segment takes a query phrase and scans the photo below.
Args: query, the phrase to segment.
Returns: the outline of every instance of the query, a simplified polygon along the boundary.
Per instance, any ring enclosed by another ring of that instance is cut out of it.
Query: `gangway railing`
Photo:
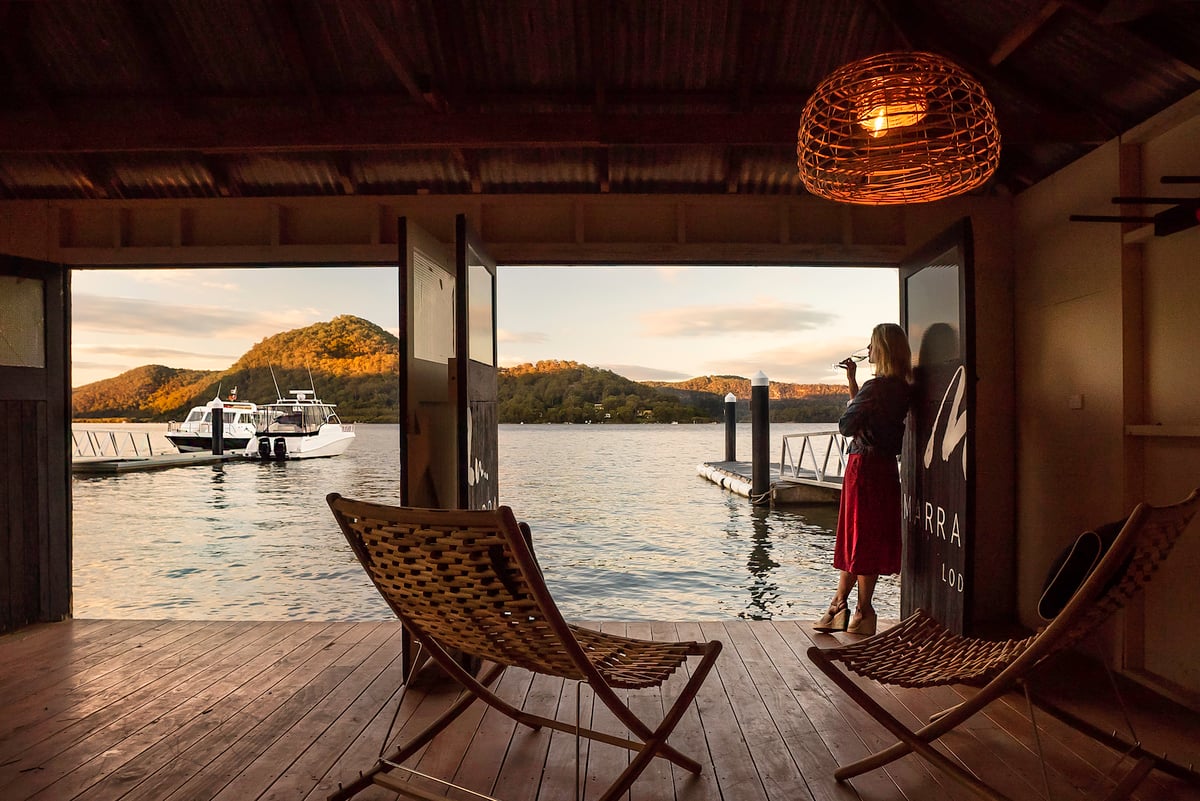
[[[149,432],[118,431],[112,430],[90,430],[78,431],[72,430],[72,458],[119,458],[146,457],[155,455]]]
[[[836,430],[784,435],[780,463],[780,479],[803,479],[823,482],[834,480],[839,482],[844,475],[847,459],[848,438]]]

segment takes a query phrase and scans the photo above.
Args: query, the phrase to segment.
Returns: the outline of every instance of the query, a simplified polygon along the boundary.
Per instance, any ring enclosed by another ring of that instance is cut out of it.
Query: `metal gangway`
[[[781,481],[789,481],[830,488],[841,489],[847,462],[847,451],[850,439],[836,430],[784,435],[779,465],[779,477]]]
[[[72,460],[81,460],[143,458],[155,455],[149,432],[144,432],[109,430],[72,430]]]

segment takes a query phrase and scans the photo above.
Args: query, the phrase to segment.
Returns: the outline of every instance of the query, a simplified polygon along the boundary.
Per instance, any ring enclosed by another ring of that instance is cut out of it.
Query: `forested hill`
[[[770,399],[770,418],[772,422],[791,422],[820,423],[833,422],[839,419],[849,398],[848,388],[844,385],[822,384],[796,384],[770,381],[768,395]],[[731,393],[738,399],[737,412],[739,421],[750,420],[749,400],[751,393],[750,378],[723,375],[698,377],[679,382],[648,381],[643,383],[675,397],[682,403],[695,405],[718,418],[723,418],[724,397]]]
[[[707,422],[715,419],[711,413],[646,385],[627,379],[612,372],[569,361],[548,360],[499,370],[498,386],[498,416],[501,423],[562,423]]]
[[[702,377],[683,382],[634,382],[612,372],[569,361],[542,361],[501,370],[499,378],[499,418],[501,422],[666,422],[721,421],[724,415],[724,398],[730,391],[741,400],[737,408],[739,419],[749,420],[750,379],[734,376]],[[849,397],[847,388],[833,385],[771,384],[770,418],[775,422],[834,422],[841,416]]]
[[[76,388],[73,393],[74,418],[81,420],[117,420],[155,422],[183,419],[192,407],[206,404],[219,394],[226,399],[235,387],[239,399],[263,404],[275,400],[278,392],[314,387],[321,399],[337,404],[339,415],[347,422],[398,423],[399,339],[378,326],[358,317],[343,315],[328,321],[270,336],[256,344],[224,371],[187,370],[158,365],[138,367],[115,377]],[[704,377],[673,383],[631,381],[610,371],[570,361],[545,361],[498,370],[498,419],[503,423],[669,422],[718,421],[723,418],[726,392],[746,400],[750,393],[749,379],[735,376]],[[848,396],[844,388],[828,385],[772,384],[771,416],[773,421],[828,422],[838,418]],[[739,416],[748,419],[749,404],[738,403]]]
[[[701,392],[723,396],[732,392],[738,399],[750,399],[751,380],[741,376],[719,375],[697,377],[677,382],[647,381],[641,382],[649,386],[668,389]],[[772,381],[769,385],[769,396],[772,400],[803,399],[818,397],[841,397],[848,400],[848,390],[845,384],[798,384]]]
[[[135,421],[183,420],[190,408],[209,402],[220,392],[222,399],[236,386],[239,399],[262,403],[276,399],[276,381],[281,392],[315,387],[319,398],[338,405],[338,412],[345,421],[376,422],[398,422],[398,391],[399,339],[368,320],[345,314],[328,321],[274,335],[257,343],[229,368],[222,371],[185,370],[156,365],[139,367],[108,379],[73,389],[73,406],[75,419],[121,419]]]

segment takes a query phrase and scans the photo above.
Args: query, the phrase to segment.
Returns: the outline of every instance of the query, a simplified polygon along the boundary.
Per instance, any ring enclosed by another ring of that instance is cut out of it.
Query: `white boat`
[[[291,398],[280,398],[274,403],[259,405],[256,415],[257,426],[253,439],[245,448],[244,455],[251,458],[265,460],[287,460],[335,456],[344,453],[355,440],[354,425],[342,423],[336,413],[335,406],[317,399],[313,390],[290,390]]]
[[[183,422],[169,422],[165,437],[182,453],[212,450],[212,406],[198,406],[192,408]],[[228,400],[222,401],[223,449],[227,452],[245,449],[253,440],[257,430],[256,414],[259,407],[253,403],[236,401],[236,388]]]

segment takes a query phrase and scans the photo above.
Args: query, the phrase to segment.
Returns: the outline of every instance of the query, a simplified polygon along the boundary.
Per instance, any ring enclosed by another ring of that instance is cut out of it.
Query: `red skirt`
[[[898,466],[895,457],[866,453],[849,455],[844,478],[837,526],[833,566],[839,570],[859,575],[888,575],[901,572],[901,499]]]

